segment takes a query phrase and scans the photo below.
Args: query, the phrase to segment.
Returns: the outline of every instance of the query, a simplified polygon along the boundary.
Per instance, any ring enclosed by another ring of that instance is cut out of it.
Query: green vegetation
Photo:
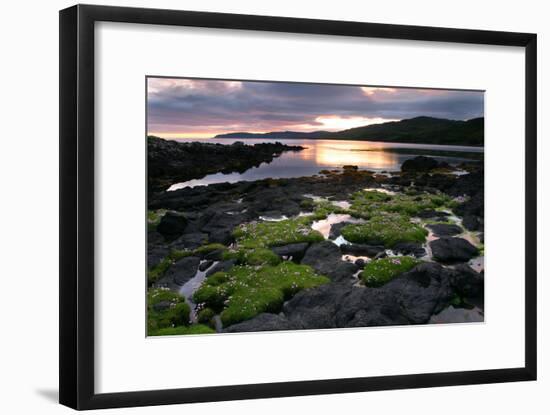
[[[179,335],[189,335],[206,334],[210,334],[215,333],[215,330],[205,325],[201,324],[192,324],[194,325],[186,326],[169,327],[153,330],[148,333],[149,336],[156,336]]]
[[[214,320],[215,314],[216,314],[214,310],[210,308],[203,308],[198,312],[197,317],[197,321],[200,323],[205,324],[212,327],[215,325]]]
[[[281,258],[269,249],[265,248],[249,249],[241,248],[237,250],[232,250],[224,252],[223,258],[224,260],[235,259],[238,265],[269,265],[273,266],[277,265],[281,262]]]
[[[428,231],[421,226],[411,222],[408,216],[396,214],[391,214],[387,213],[372,217],[365,223],[361,224],[351,224],[344,227],[341,232],[345,239],[353,243],[382,244],[388,248],[392,248],[397,242],[425,242]]]
[[[185,326],[189,324],[189,318],[190,308],[183,297],[176,293],[166,288],[153,288],[148,290],[147,297],[147,325],[148,333],[150,334],[160,329],[181,326]]]
[[[298,265],[291,262],[284,262],[277,265],[252,266],[246,265],[234,266],[230,271],[216,273],[207,278],[193,296],[195,302],[220,313],[223,325],[228,326],[251,318],[263,312],[279,312],[284,302],[301,290],[318,286],[329,282],[329,279],[323,276],[316,275],[310,267],[305,265]]]
[[[421,261],[409,256],[403,256],[401,257],[390,257],[374,260],[366,264],[360,276],[366,285],[370,287],[379,287],[390,281],[397,276],[411,269]]]
[[[155,230],[160,221],[162,217],[166,213],[166,209],[160,209],[156,210],[148,210],[147,215],[148,230],[152,231]]]
[[[452,201],[449,197],[443,194],[418,193],[414,192],[407,194],[397,194],[393,195],[375,191],[360,191],[352,194],[352,201],[350,209],[350,213],[354,216],[368,219],[382,212],[393,213],[400,213],[398,214],[413,216],[426,209],[434,209],[449,205]]]
[[[212,243],[210,244],[204,245],[196,249],[193,253],[198,256],[203,256],[208,254],[214,251],[221,250],[225,250],[228,248],[222,244],[218,243]]]
[[[174,249],[163,259],[155,266],[148,270],[148,282],[150,286],[155,282],[159,280],[166,272],[172,264],[181,259],[193,254],[193,251],[179,250]]]
[[[323,240],[323,236],[318,232],[311,229],[309,225],[314,219],[308,216],[292,219],[288,219],[276,222],[253,222],[239,226],[234,230],[233,234],[239,246],[245,248],[264,248],[302,242],[317,242]]]

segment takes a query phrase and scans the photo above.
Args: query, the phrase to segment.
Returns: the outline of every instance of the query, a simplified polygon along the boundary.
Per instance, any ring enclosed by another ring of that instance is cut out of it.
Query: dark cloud
[[[213,135],[221,132],[238,131],[270,131],[284,129],[307,131],[331,127],[319,121],[319,117],[335,117],[357,122],[367,119],[404,119],[422,115],[453,119],[466,119],[483,116],[483,92],[397,88],[363,88],[355,86],[265,82],[251,82],[150,78],[148,88],[148,131],[155,133],[190,135]]]

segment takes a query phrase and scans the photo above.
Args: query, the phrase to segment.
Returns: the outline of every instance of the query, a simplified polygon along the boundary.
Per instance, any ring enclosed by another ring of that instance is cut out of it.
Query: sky
[[[483,116],[483,92],[469,91],[380,87],[274,82],[206,80],[175,78],[147,78],[148,134],[168,138],[209,138],[221,133],[238,132],[302,131],[307,132],[320,130],[335,131],[361,126],[422,116],[464,120]]]

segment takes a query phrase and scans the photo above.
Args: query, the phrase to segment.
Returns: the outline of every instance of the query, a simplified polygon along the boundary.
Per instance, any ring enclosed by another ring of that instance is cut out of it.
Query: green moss
[[[389,249],[399,242],[425,242],[428,231],[421,226],[411,222],[408,216],[401,215],[393,213],[394,214],[380,214],[369,219],[366,223],[360,224],[351,224],[344,227],[341,232],[345,239],[353,243],[382,244]]]
[[[201,324],[194,324],[190,326],[185,326],[167,327],[149,331],[148,334],[150,336],[157,336],[180,335],[189,335],[206,334],[210,334],[215,333],[215,330],[205,325]]]
[[[213,321],[215,314],[216,314],[214,310],[210,308],[205,308],[201,310],[200,310],[197,315],[197,321],[200,323],[205,324],[210,326],[214,326],[214,321]]]
[[[355,216],[367,219],[380,213],[380,212],[395,213],[406,215],[413,216],[426,209],[434,209],[449,205],[452,201],[449,197],[443,194],[436,194],[415,192],[408,194],[403,193],[392,195],[376,191],[360,191],[352,194],[352,201],[350,209],[350,213]]]
[[[224,252],[223,258],[224,260],[235,259],[238,265],[276,265],[281,262],[281,258],[269,249],[265,248],[250,249],[240,248],[242,249],[228,251]]]
[[[366,264],[360,276],[367,286],[372,287],[379,287],[390,281],[397,276],[408,271],[418,264],[421,261],[409,256],[404,256],[400,257],[389,257],[371,261]]]
[[[151,231],[155,230],[160,221],[162,217],[166,213],[166,209],[159,209],[157,210],[148,210],[147,214],[147,218],[148,228]]]
[[[151,285],[162,277],[170,267],[173,263],[185,257],[192,255],[192,251],[180,250],[176,250],[174,249],[162,260],[155,266],[148,270],[148,284]]]
[[[147,321],[148,333],[162,328],[180,326],[184,326],[189,324],[189,318],[190,308],[181,295],[165,288],[152,288],[148,290],[147,299]],[[162,307],[158,307],[159,303],[164,303]]]
[[[219,250],[225,250],[228,248],[222,244],[218,243],[212,243],[210,244],[204,245],[196,249],[195,248],[194,254],[199,256],[206,255],[214,251]]]
[[[302,242],[318,242],[324,239],[320,233],[311,229],[309,225],[312,219],[308,216],[292,219],[288,219],[276,222],[254,222],[242,225],[236,228],[233,234],[239,246],[245,248],[264,248]]]
[[[301,290],[328,283],[329,279],[323,276],[316,275],[309,266],[295,264],[291,262],[284,262],[276,266],[236,266],[226,273],[217,273],[207,278],[194,295],[194,301],[217,312],[221,312],[221,319],[224,326],[234,324],[251,318],[263,312],[279,312],[284,301],[290,298]]]

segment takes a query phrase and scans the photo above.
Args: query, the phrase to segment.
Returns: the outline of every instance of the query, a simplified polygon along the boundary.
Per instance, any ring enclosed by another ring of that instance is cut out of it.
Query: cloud
[[[468,119],[483,115],[483,92],[468,91],[399,88],[272,82],[228,81],[162,78],[149,78],[147,87],[148,123],[149,133],[186,136],[210,136],[225,132],[246,131],[261,132],[279,130],[313,131],[317,129],[336,130],[356,126],[364,120],[365,124],[409,118],[422,115],[454,119]]]

